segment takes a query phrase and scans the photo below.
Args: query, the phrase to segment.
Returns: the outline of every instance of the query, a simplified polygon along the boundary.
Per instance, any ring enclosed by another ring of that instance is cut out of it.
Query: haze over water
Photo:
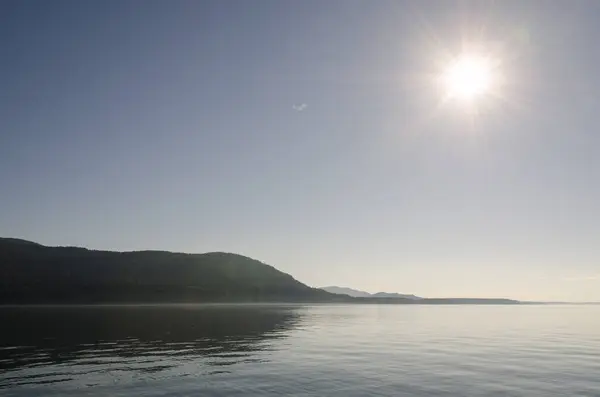
[[[0,394],[7,396],[97,395],[126,396],[438,396],[456,397],[475,396],[600,397],[600,306],[452,306],[372,305],[182,305],[178,306],[0,307],[1,338],[0,343]]]

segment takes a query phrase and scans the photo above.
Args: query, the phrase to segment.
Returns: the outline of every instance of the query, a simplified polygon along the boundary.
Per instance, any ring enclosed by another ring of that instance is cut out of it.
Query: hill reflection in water
[[[37,367],[43,372],[44,367],[69,366],[68,376],[56,373],[55,379],[48,380],[48,374],[42,374],[47,381],[60,382],[81,374],[89,374],[98,369],[144,373],[158,372],[177,367],[180,374],[182,364],[187,362],[193,366],[187,370],[195,372],[225,371],[228,365],[244,362],[262,362],[268,359],[268,354],[258,354],[274,350],[273,341],[284,337],[301,322],[301,307],[287,307],[263,305],[169,305],[157,306],[18,307],[10,308],[0,308],[0,322],[2,326],[2,338],[0,342],[0,371],[3,375],[0,386],[24,384],[36,380],[30,369]],[[22,376],[20,369],[27,369],[28,376]]]

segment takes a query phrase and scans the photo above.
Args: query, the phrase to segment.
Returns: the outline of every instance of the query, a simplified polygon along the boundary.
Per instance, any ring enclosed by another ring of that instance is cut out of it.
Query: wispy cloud
[[[300,103],[302,104],[297,104],[293,105],[293,109],[297,111],[302,111],[306,109],[307,108],[307,104],[305,103]]]
[[[578,276],[566,277],[562,280],[571,282],[584,281],[593,281],[600,280],[600,274],[593,274],[595,275]]]

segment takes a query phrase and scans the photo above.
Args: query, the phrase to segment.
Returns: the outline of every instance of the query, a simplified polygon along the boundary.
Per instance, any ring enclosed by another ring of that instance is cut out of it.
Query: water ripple
[[[0,323],[5,326],[0,344],[0,391],[7,396],[52,395],[178,396],[183,395],[237,396],[395,396],[600,397],[600,307],[541,306],[537,307],[495,307],[473,306],[446,307],[384,306],[251,306],[189,306],[111,307],[0,308]]]

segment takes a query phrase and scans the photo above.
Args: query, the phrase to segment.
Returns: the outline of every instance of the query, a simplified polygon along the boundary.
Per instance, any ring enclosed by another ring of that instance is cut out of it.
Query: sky
[[[0,9],[0,236],[25,238],[47,245],[64,245],[113,250],[153,249],[199,253],[213,251],[235,252],[264,261],[312,286],[339,285],[370,291],[392,291],[432,297],[504,297],[540,300],[600,301],[600,80],[599,1],[358,1],[354,0],[56,1],[3,0]],[[473,106],[446,100],[435,78],[442,66],[467,48],[494,56],[498,88]]]

